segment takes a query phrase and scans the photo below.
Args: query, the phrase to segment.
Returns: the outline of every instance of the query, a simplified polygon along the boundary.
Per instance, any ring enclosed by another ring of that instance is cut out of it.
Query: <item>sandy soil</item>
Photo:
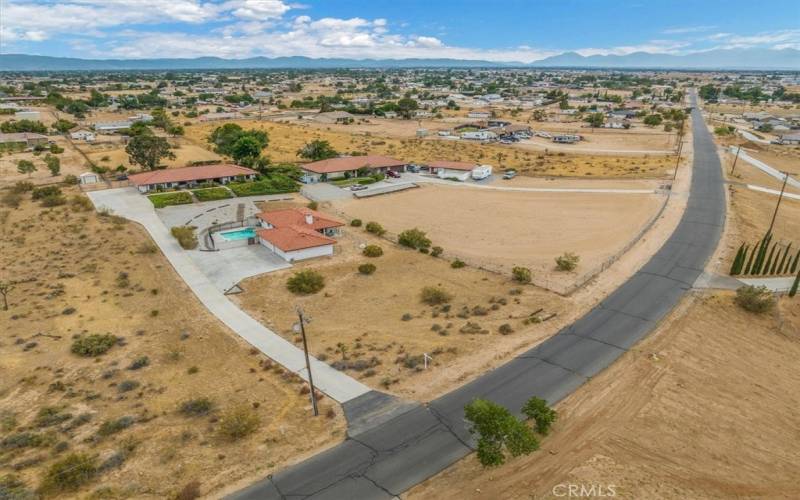
[[[552,434],[542,441],[542,449],[527,457],[516,459],[497,469],[483,470],[473,455],[407,493],[406,498],[554,498],[561,492],[555,485],[614,486],[617,498],[796,498],[800,493],[799,453],[795,443],[799,431],[795,412],[800,400],[800,373],[792,368],[800,352],[800,301],[782,300],[778,313],[758,318],[734,306],[729,292],[686,301],[657,332],[558,405],[559,419]]]
[[[0,441],[25,430],[50,436],[47,446],[15,450],[0,449],[0,476],[13,472],[34,489],[48,466],[72,451],[97,455],[100,463],[128,445],[136,446],[120,466],[110,468],[80,494],[103,488],[107,497],[168,498],[193,479],[201,482],[200,491],[214,498],[223,486],[246,484],[343,438],[344,423],[340,408],[327,399],[322,400],[323,416],[330,409],[335,415],[310,419],[308,396],[300,394],[301,384],[277,367],[270,367],[206,311],[175,274],[140,227],[63,207],[47,210],[26,200],[18,210],[0,210],[3,237],[0,255],[0,280],[22,280],[9,295],[10,311],[0,313],[0,412],[4,425],[0,430]],[[249,406],[261,421],[255,433],[232,444],[219,439],[218,418],[239,403]],[[109,332],[125,340],[97,359],[79,357],[69,352],[74,335]],[[208,417],[186,418],[177,413],[180,402],[199,397],[209,397],[217,408]],[[73,417],[60,425],[39,429],[32,422],[38,410],[47,406],[60,406]],[[98,438],[97,431],[102,422],[124,416],[134,417],[134,425],[113,436]],[[150,365],[138,370],[127,369],[133,360],[147,355]],[[134,380],[141,385],[131,392],[121,392],[119,385],[123,380]],[[89,423],[66,430],[81,415],[88,415]],[[51,448],[57,442],[66,442],[67,452]]]
[[[800,146],[766,146],[750,155],[781,171],[787,171],[795,176],[800,175]]]
[[[130,164],[124,145],[107,144],[97,145],[91,145],[81,144],[80,146],[90,159],[98,165],[114,169],[120,164],[129,169],[139,169],[142,167]],[[173,145],[173,152],[177,158],[163,160],[163,164],[169,167],[180,167],[187,166],[190,162],[197,161],[220,160],[221,156],[207,149],[187,142],[180,139],[171,139],[170,141]]]
[[[59,136],[52,136],[51,139],[65,151],[57,155],[61,163],[60,175],[53,177],[43,161],[47,152],[43,152],[38,156],[30,152],[4,153],[0,158],[0,187],[20,181],[28,181],[38,184],[44,184],[62,181],[67,174],[78,175],[89,170],[87,162],[79,152],[75,150],[68,140]],[[23,159],[32,160],[38,170],[31,175],[21,174],[17,171],[17,162]]]
[[[762,104],[755,106],[748,104],[743,105],[721,104],[707,104],[703,104],[703,109],[711,113],[720,113],[740,115],[746,112],[758,112],[765,111],[776,116],[784,116],[795,115],[799,112],[797,107],[787,106],[768,105]]]
[[[554,294],[534,287],[516,285],[508,277],[472,268],[452,269],[448,261],[397,247],[358,228],[347,228],[342,236],[338,237],[337,253],[333,258],[316,259],[296,264],[294,268],[245,280],[241,285],[245,292],[234,297],[244,309],[283,336],[296,342],[301,340],[291,329],[296,320],[295,305],[301,305],[312,320],[308,330],[311,352],[331,364],[342,359],[339,343],[345,344],[347,361],[366,363],[359,369],[347,369],[348,373],[374,387],[411,399],[427,400],[452,388],[484,370],[486,365],[526,346],[535,344],[555,333],[561,315],[568,313],[568,301]],[[296,271],[308,268],[318,270],[326,279],[325,289],[315,295],[299,297],[286,290],[286,280]],[[449,310],[428,306],[420,301],[420,292],[424,286],[440,286],[453,296]],[[420,356],[425,352],[433,356],[433,365],[427,370],[404,364],[404,356]],[[375,259],[361,256],[361,244],[378,244],[384,251],[384,255]],[[356,268],[366,261],[378,266],[375,274],[368,276],[359,275]],[[524,320],[533,313],[542,319],[557,313],[559,318],[525,326]],[[469,333],[459,331],[469,322],[476,323],[483,332]],[[503,336],[497,331],[502,324],[509,324],[515,332]],[[470,308],[470,314],[461,314],[463,307]],[[511,293],[511,289],[519,289],[521,293]],[[476,306],[484,311],[473,311]]]
[[[596,268],[606,259],[620,251],[645,225],[656,213],[664,201],[661,195],[558,193],[530,193],[443,186],[424,185],[420,188],[387,196],[339,201],[335,206],[349,217],[378,221],[391,233],[397,234],[406,229],[417,227],[427,232],[434,243],[443,247],[447,257],[457,257],[472,265],[499,271],[508,274],[514,266],[528,267],[533,271],[535,284],[559,291],[570,286],[583,274]],[[568,251],[575,253],[581,258],[578,268],[572,273],[554,271],[556,257]]]
[[[547,154],[543,151],[528,151],[497,144],[484,145],[466,141],[445,141],[432,138],[420,139],[403,139],[388,137],[381,132],[355,132],[347,126],[342,130],[335,130],[333,125],[323,127],[307,124],[264,122],[238,120],[239,124],[246,128],[255,128],[267,131],[270,137],[270,144],[265,153],[274,162],[298,162],[297,151],[305,144],[316,139],[328,140],[336,150],[342,153],[366,152],[393,156],[411,161],[422,162],[445,159],[488,163],[499,169],[516,168],[524,175],[531,175],[644,178],[664,178],[671,172],[674,161],[667,157],[626,156],[556,153]],[[186,137],[199,146],[208,147],[206,137],[221,123],[191,125],[186,130]]]

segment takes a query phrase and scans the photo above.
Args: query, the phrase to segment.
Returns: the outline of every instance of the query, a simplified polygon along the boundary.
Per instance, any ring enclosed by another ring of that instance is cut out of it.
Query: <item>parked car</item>
[[[512,179],[517,176],[517,172],[513,170],[508,170],[510,171],[506,171],[503,176],[503,179],[508,180]]]
[[[353,185],[348,188],[352,191],[359,191],[368,189],[368,186],[364,185],[360,185],[356,184],[358,185]]]
[[[386,173],[387,178],[388,177],[395,178],[399,178],[402,176],[397,172],[392,170],[388,170]]]
[[[544,132],[539,132],[536,134],[540,137],[545,138],[552,138],[552,136],[550,133]]]
[[[414,173],[419,173],[421,168],[419,165],[413,164],[411,164],[407,166],[407,170]]]

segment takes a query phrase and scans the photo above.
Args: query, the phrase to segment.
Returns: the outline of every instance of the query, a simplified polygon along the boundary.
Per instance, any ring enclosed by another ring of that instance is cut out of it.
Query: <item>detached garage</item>
[[[439,178],[446,179],[456,179],[460,181],[465,181],[469,179],[473,170],[477,165],[473,163],[454,161],[433,161],[428,166],[431,173],[436,174]]]

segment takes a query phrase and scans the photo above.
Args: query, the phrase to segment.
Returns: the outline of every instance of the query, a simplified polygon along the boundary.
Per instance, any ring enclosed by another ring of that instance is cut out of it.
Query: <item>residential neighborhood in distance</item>
[[[800,159],[800,9],[792,2],[555,3],[505,2],[502,7],[467,2],[286,2],[282,0],[53,0],[0,0],[0,495],[0,499],[420,499],[617,498],[798,498],[797,404],[800,396]]]

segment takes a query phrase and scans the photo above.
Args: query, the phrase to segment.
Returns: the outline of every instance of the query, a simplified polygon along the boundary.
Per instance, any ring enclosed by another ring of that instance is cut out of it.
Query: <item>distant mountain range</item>
[[[521,63],[455,59],[369,59],[311,58],[300,56],[268,58],[226,59],[214,57],[203,57],[188,59],[86,59],[18,54],[0,54],[0,71],[108,71],[121,70],[268,69],[401,68],[491,68],[516,67],[551,68],[665,69],[800,70],[800,51],[788,48],[780,50],[751,48],[747,49],[723,49],[680,55],[658,54],[643,52],[637,52],[626,55],[583,56],[574,52],[567,52],[527,64]]]

